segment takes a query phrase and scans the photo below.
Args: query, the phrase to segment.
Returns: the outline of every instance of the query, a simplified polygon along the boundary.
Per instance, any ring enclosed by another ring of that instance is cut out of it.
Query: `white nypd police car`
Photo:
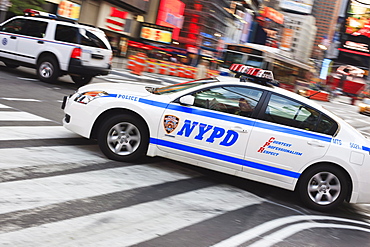
[[[109,158],[120,161],[136,160],[144,155],[153,156],[160,156],[176,160],[291,190],[297,191],[306,205],[317,210],[330,210],[345,201],[352,203],[370,203],[370,141],[344,121],[311,100],[277,87],[249,82],[240,82],[238,78],[220,77],[192,81],[164,87],[154,88],[141,85],[106,83],[91,84],[80,88],[75,94],[65,98],[62,107],[65,112],[64,127],[87,138],[97,139],[102,152]]]

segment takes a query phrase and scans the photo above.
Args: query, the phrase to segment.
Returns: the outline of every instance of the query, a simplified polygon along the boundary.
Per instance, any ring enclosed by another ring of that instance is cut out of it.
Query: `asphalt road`
[[[293,192],[160,158],[147,158],[135,163],[121,163],[106,159],[99,150],[95,141],[86,140],[66,130],[61,125],[64,112],[60,108],[62,97],[72,93],[77,89],[68,76],[55,83],[49,84],[38,81],[33,70],[23,68],[12,70],[0,66],[0,175],[0,246],[169,246],[285,246],[370,246],[370,213],[368,205],[354,205],[346,204],[333,212],[321,213],[306,209]],[[336,113],[365,134],[369,134],[369,117],[357,114],[357,107],[349,104],[344,97],[330,102],[321,102],[330,110]],[[169,77],[144,76],[136,78],[121,71],[105,77],[95,78],[92,83],[107,81],[114,83],[153,83],[164,85],[178,79]]]

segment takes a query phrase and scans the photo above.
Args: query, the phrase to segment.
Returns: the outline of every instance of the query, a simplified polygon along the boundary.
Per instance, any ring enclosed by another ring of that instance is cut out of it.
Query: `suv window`
[[[81,40],[81,44],[84,45],[88,46],[101,48],[105,49],[109,49],[108,48],[103,41],[94,34],[92,32],[82,29],[80,30]]]
[[[84,29],[80,29],[76,27],[74,27],[58,24],[56,30],[55,36],[55,40],[72,43],[77,44],[85,45],[87,46],[108,49],[108,48],[105,44],[101,39],[91,32]]]
[[[43,21],[29,20],[27,20],[24,25],[20,33],[21,34],[25,35],[39,38],[43,38],[45,36],[46,30],[48,23]]]
[[[263,116],[263,120],[269,121],[275,123],[289,126],[311,131],[319,132],[320,133],[333,135],[336,131],[338,127],[337,123],[333,120],[327,116],[316,110],[295,100],[284,97],[278,95],[272,94],[270,99],[266,108],[265,114]]]
[[[72,43],[77,44],[78,44],[78,28],[64,25],[57,25],[56,30],[55,36],[55,40],[59,41]]]
[[[194,106],[200,107],[213,110],[234,114],[247,117],[251,116],[258,102],[262,95],[262,91],[246,87],[232,86],[226,87],[216,87],[197,92],[193,94],[195,98]]]
[[[22,19],[16,19],[11,21],[10,21],[1,27],[1,31],[11,33],[19,34],[23,28],[23,27],[25,24],[26,20]]]

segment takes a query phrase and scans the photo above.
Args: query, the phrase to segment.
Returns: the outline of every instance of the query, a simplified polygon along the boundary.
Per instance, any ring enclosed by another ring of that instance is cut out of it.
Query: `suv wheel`
[[[60,74],[60,71],[59,66],[55,58],[54,58],[50,56],[45,56],[40,59],[37,65],[37,75],[40,81],[47,82],[53,82],[57,80]]]
[[[87,84],[91,81],[93,77],[91,76],[77,75],[79,76],[75,75],[71,75],[71,78],[76,85],[78,86],[82,86]]]

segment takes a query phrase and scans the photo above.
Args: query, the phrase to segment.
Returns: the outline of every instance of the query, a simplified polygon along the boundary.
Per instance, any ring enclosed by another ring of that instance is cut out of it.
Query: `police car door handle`
[[[37,43],[42,44],[44,44],[44,41],[39,40],[38,42],[37,40]]]
[[[315,140],[310,140],[312,141],[308,141],[307,143],[312,146],[321,147],[325,147],[325,145],[320,142]]]
[[[243,128],[240,126],[235,126],[230,129],[237,132],[246,133],[248,132],[248,130]]]
[[[10,39],[16,39],[18,37],[14,36],[10,36]]]

